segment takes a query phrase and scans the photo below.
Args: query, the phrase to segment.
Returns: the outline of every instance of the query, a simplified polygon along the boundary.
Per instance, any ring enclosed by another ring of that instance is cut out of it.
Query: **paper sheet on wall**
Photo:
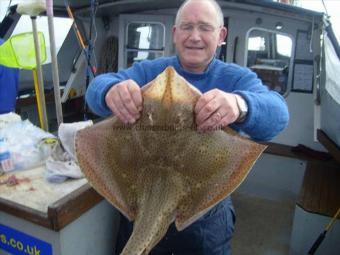
[[[313,58],[313,54],[310,50],[310,44],[311,40],[307,32],[299,31],[297,35],[295,54],[295,59],[304,60],[312,60]]]
[[[312,92],[313,84],[313,65],[309,64],[295,64],[294,67],[294,76],[293,89],[299,91],[301,91]]]

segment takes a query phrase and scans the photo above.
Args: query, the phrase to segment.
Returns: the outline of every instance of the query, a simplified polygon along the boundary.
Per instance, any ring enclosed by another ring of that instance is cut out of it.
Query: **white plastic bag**
[[[43,141],[49,138],[55,138],[52,134],[48,133],[37,127],[27,120],[23,121],[18,121],[9,123],[4,127],[0,129],[1,150],[3,156],[0,164],[3,171],[20,170],[34,167],[43,164],[45,160],[49,155],[52,149],[47,148],[51,145]]]
[[[53,150],[51,154],[46,161],[46,179],[50,182],[59,183],[64,181],[70,178],[80,178],[84,177],[82,172],[77,162],[75,150],[75,144],[74,144],[76,133],[80,130],[86,127],[92,126],[93,124],[92,120],[87,120],[89,121],[85,121],[70,123],[64,123],[60,124],[58,131],[59,142]]]

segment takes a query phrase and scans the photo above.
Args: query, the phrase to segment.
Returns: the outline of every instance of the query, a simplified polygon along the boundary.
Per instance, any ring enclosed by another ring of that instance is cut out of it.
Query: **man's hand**
[[[136,82],[130,79],[131,80],[126,80],[112,86],[108,91],[105,97],[105,101],[107,105],[110,109],[120,120],[126,124],[128,123],[132,124],[138,119],[140,118],[140,113],[142,109],[142,95],[140,87],[136,83]]]
[[[196,123],[199,131],[203,132],[215,130],[225,127],[230,124],[236,121],[240,114],[237,104],[235,94],[229,93],[224,92],[218,89],[213,89],[203,94],[199,99],[195,107],[196,119]]]

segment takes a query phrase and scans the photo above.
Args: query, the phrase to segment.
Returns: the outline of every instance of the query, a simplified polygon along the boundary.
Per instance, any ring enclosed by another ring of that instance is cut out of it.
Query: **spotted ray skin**
[[[115,117],[110,118],[78,132],[76,138],[76,152],[79,163],[85,175],[93,187],[130,220],[134,221],[133,233],[121,254],[128,255],[148,254],[165,234],[170,224],[174,221],[178,230],[182,230],[201,216],[236,189],[244,179],[259,156],[266,147],[253,142],[238,135],[229,128],[202,134],[195,131],[194,107],[200,95],[198,91],[174,71],[173,67],[169,67],[154,80],[142,88],[143,100],[143,110],[141,118],[133,125],[125,125]]]

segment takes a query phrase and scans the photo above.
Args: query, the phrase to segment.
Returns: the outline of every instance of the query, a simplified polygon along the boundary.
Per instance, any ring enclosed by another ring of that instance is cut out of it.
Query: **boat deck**
[[[234,205],[236,212],[236,221],[234,238],[232,240],[232,251],[233,255],[289,255],[290,241],[293,222],[295,205],[293,201],[277,201],[251,196],[247,194],[235,192],[232,196]]]

